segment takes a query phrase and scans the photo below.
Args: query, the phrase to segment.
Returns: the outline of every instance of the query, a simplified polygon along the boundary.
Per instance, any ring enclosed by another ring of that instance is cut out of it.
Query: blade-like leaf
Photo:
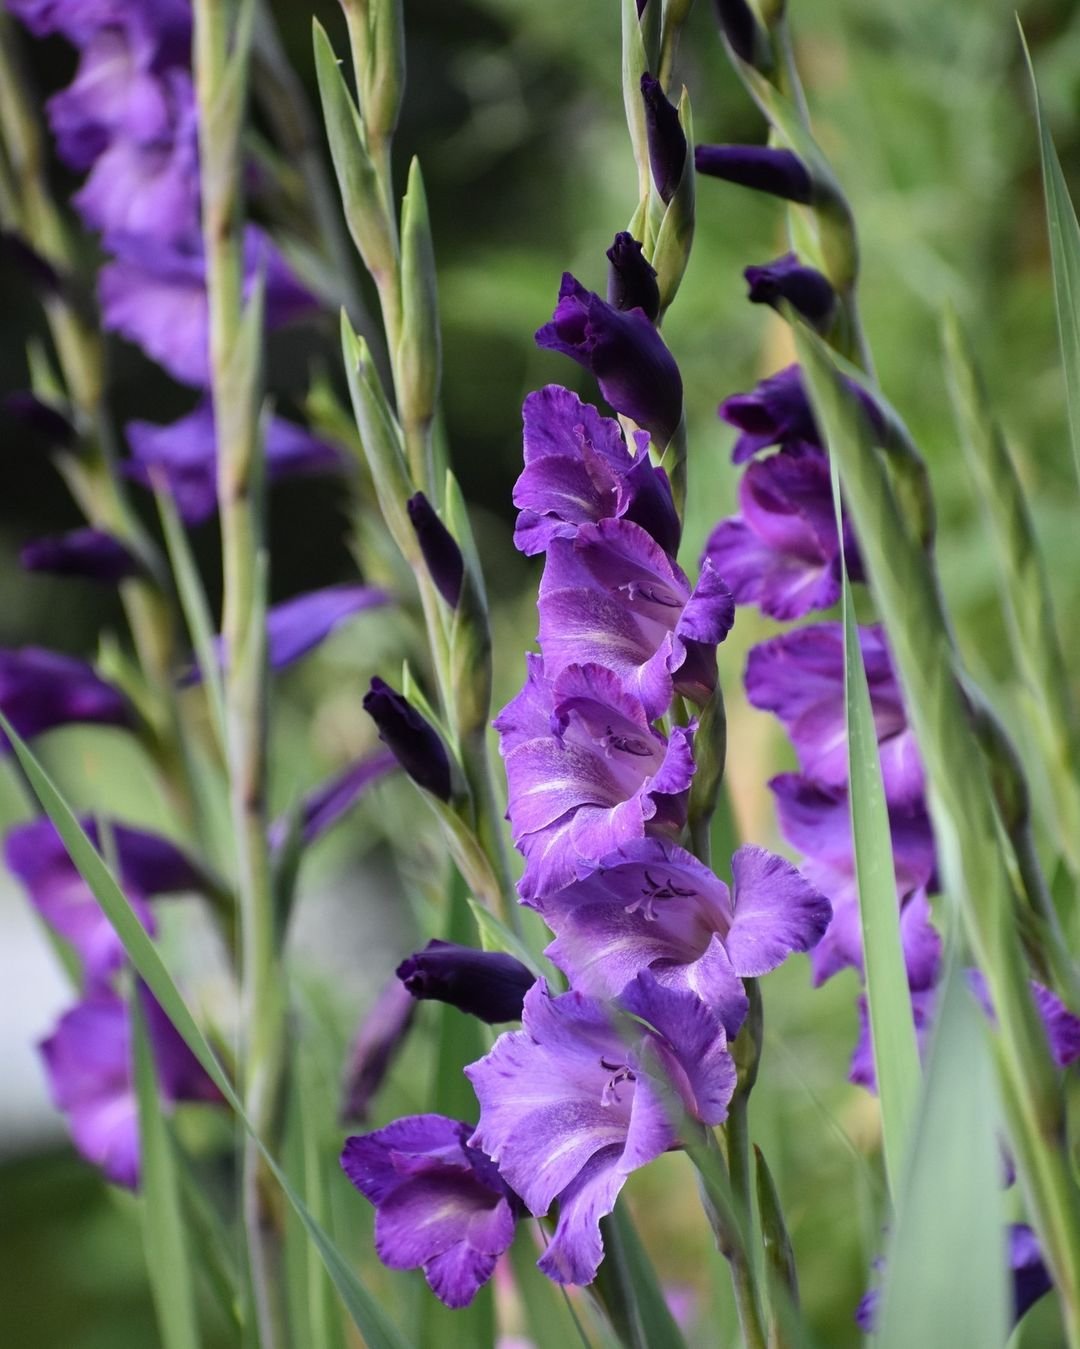
[[[919,1063],[910,994],[902,946],[891,834],[878,748],[877,735],[845,561],[842,554],[842,599],[844,634],[845,713],[848,741],[849,797],[870,1030],[882,1118],[883,1146],[891,1193],[895,1194],[918,1091]],[[834,456],[831,467],[839,539],[843,540],[838,474]],[[844,429],[850,434],[866,434],[854,415]]]
[[[1017,19],[1031,81],[1037,121],[1055,294],[1055,299],[1068,411],[1068,419],[1075,468],[1080,478],[1080,229],[1040,96],[1033,63],[1024,32]]]
[[[519,938],[515,935],[493,914],[476,901],[470,898],[468,902],[477,924],[483,949],[491,951],[501,951],[518,959],[539,977],[546,973],[537,959]]]
[[[130,1000],[134,1050],[134,1075],[139,1116],[140,1180],[144,1249],[163,1349],[199,1349],[200,1344],[190,1263],[171,1133],[163,1113],[145,1019],[137,993]]]
[[[630,1349],[650,1349],[661,1345],[668,1349],[685,1349],[685,1340],[667,1305],[659,1280],[623,1200],[619,1200],[611,1216],[602,1220],[605,1248],[605,1258],[598,1281],[605,1292],[605,1301],[609,1312],[621,1311],[626,1323],[616,1325]]]
[[[986,1025],[955,962],[951,961],[944,980],[919,1113],[897,1199],[894,1235],[887,1254],[879,1349],[908,1349],[914,1345],[943,1349],[964,1344],[989,1349],[1004,1345],[1008,1336],[1005,1236],[1000,1185],[999,1112]]]
[[[0,726],[8,737],[46,813],[56,827],[74,865],[91,890],[117,934],[131,962],[258,1147],[289,1203],[294,1207],[352,1318],[371,1349],[407,1349],[406,1343],[376,1303],[312,1214],[252,1125],[228,1077],[178,991],[159,954],[128,901],[71,810],[35,756],[1,713]]]

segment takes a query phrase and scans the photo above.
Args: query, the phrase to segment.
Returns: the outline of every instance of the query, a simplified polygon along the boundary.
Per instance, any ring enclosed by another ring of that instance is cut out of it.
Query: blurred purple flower
[[[810,204],[813,194],[813,184],[809,173],[802,161],[790,150],[754,145],[697,145],[695,152],[695,164],[698,172],[798,203]]]
[[[307,847],[338,822],[368,788],[399,767],[396,758],[390,752],[379,752],[353,762],[305,795],[294,812],[288,812],[273,822],[268,831],[270,845],[273,850],[280,849],[288,838],[295,819],[301,841]]]
[[[115,256],[98,275],[103,327],[132,341],[180,382],[203,388],[209,384],[209,324],[205,261],[200,250],[186,251],[151,236],[122,233],[106,236],[105,245]],[[249,294],[257,274],[265,274],[265,310],[267,327],[273,330],[315,309],[317,301],[299,282],[273,243],[257,226],[247,226],[244,239],[245,294]]]
[[[820,449],[821,441],[797,363],[793,364],[759,382],[750,393],[732,395],[719,406],[718,416],[741,432],[733,448],[732,461],[738,465],[763,449],[776,445],[790,447],[793,442],[807,442]],[[886,427],[883,414],[872,396],[853,381],[844,380],[849,392],[859,401],[875,435],[884,436]]]
[[[525,902],[534,902],[567,885],[626,843],[649,834],[676,834],[685,822],[688,793],[694,770],[690,730],[676,725],[667,740],[651,727],[643,706],[609,669],[594,664],[568,667],[553,681],[545,677],[539,656],[527,656],[527,684],[495,719],[508,780],[508,813],[514,841],[527,860],[518,889]]]
[[[139,564],[121,541],[103,530],[85,527],[60,536],[39,539],[26,544],[20,552],[20,563],[26,570],[88,579],[113,584],[139,573]]]
[[[659,81],[646,71],[641,77],[640,88],[644,106],[647,139],[652,176],[657,193],[665,203],[670,202],[681,180],[686,160],[687,144],[676,107],[668,100]]]
[[[560,1283],[585,1284],[591,1282],[604,1255],[598,1220],[611,1211],[629,1174],[679,1143],[676,1102],[694,1119],[713,1126],[725,1118],[737,1077],[722,1027],[691,993],[664,988],[645,972],[624,988],[619,1007],[600,1003],[574,990],[554,998],[540,980],[525,997],[522,1030],[502,1034],[489,1055],[465,1069],[480,1102],[480,1122],[470,1142],[490,1156],[500,1173],[534,1215],[541,1216],[558,1200],[559,1216],[554,1235],[538,1265],[547,1276]]]
[[[77,438],[75,429],[68,417],[57,408],[41,399],[28,390],[17,390],[5,396],[2,405],[5,412],[12,418],[48,442],[50,447],[67,448],[73,445]]]
[[[714,10],[722,32],[732,50],[741,60],[752,64],[755,59],[758,35],[758,25],[756,17],[746,0],[714,0]]]
[[[17,649],[0,649],[0,710],[21,737],[29,739],[61,724],[86,723],[126,726],[131,723],[131,712],[123,695],[97,675],[89,664],[79,659],[36,647],[25,647]],[[0,753],[11,749],[7,737],[0,731]]]
[[[342,1120],[361,1122],[366,1119],[372,1100],[385,1079],[410,1030],[416,1011],[416,1002],[395,974],[381,988],[361,1022],[350,1050],[344,1078],[341,1112]]]
[[[715,647],[727,636],[735,617],[732,595],[707,557],[693,592],[684,573],[642,527],[626,519],[603,519],[594,524],[581,524],[573,536],[551,538],[539,591],[539,638],[546,674],[553,679],[569,666],[595,662],[615,673],[625,690],[641,700],[650,721],[663,713],[669,706],[674,688],[703,703],[716,685]]]
[[[545,952],[579,991],[600,998],[615,998],[642,970],[649,970],[662,985],[695,993],[721,1020],[730,1038],[738,1033],[748,1006],[741,979],[770,973],[792,952],[810,950],[823,935],[831,915],[829,903],[786,860],[751,845],[740,848],[732,858],[733,889],[689,853],[660,839],[641,839],[624,845],[581,879],[542,900],[537,908],[557,937]]]
[[[787,302],[811,324],[822,329],[827,328],[835,309],[835,293],[827,278],[816,269],[800,264],[795,253],[787,253],[769,264],[747,267],[743,273],[749,287],[748,298],[753,303],[763,303],[778,308],[782,302]]]
[[[189,525],[201,523],[217,510],[217,448],[212,402],[202,400],[192,412],[168,425],[137,421],[126,424],[125,432],[134,457],[122,465],[128,477],[151,488],[155,469],[160,473],[183,521]],[[340,472],[346,464],[339,450],[312,435],[304,427],[274,416],[268,422],[265,440],[265,459],[268,478],[272,482],[291,476]]]
[[[116,1184],[134,1190],[139,1184],[139,1129],[133,1065],[129,1007],[116,995],[99,990],[74,1006],[61,1019],[53,1033],[40,1046],[54,1104],[67,1115],[76,1149]],[[166,1106],[183,1101],[213,1103],[221,1099],[219,1092],[144,985],[138,987],[161,1097]]]
[[[450,1308],[466,1307],[491,1276],[500,1255],[510,1246],[521,1207],[486,1154],[469,1145],[470,1125],[432,1114],[402,1118],[368,1135],[348,1138],[340,1162],[351,1183],[375,1206],[375,1248],[383,1263],[393,1269],[421,1268],[435,1295]]]
[[[415,999],[443,1002],[490,1024],[521,1019],[523,998],[537,978],[522,962],[504,952],[480,950],[433,938],[424,949],[408,956],[397,968],[397,976]]]
[[[452,775],[449,757],[439,733],[404,697],[378,677],[374,677],[363,701],[364,710],[374,719],[380,738],[388,747],[403,770],[421,787],[444,802],[448,802],[452,794]]]
[[[525,468],[514,486],[513,499],[520,512],[513,542],[527,556],[545,550],[553,538],[573,536],[580,525],[610,518],[627,518],[644,528],[666,552],[673,555],[678,551],[681,528],[666,473],[651,464],[646,432],[635,433],[633,451],[628,446],[616,421],[604,417],[570,391],[555,384],[529,394],[523,406]]]
[[[643,255],[642,246],[630,233],[624,231],[616,234],[613,242],[606,254],[609,260],[607,291],[607,302],[620,311],[639,309],[654,323],[659,313],[660,298],[656,271]]]
[[[564,272],[557,305],[551,322],[535,333],[538,346],[560,352],[592,372],[606,401],[619,413],[629,417],[648,432],[660,448],[667,446],[682,418],[682,382],[676,363],[655,328],[641,312],[622,312],[582,286],[571,274]]]
[[[4,857],[9,870],[23,884],[34,907],[57,934],[69,942],[81,959],[90,986],[102,984],[125,963],[123,944],[72,860],[55,826],[46,816],[11,827],[4,840]],[[153,934],[155,925],[148,899],[161,894],[198,890],[207,883],[204,874],[180,848],[160,835],[111,821],[103,839],[96,821],[86,817],[79,822],[94,846],[115,857],[120,884],[144,926]]]

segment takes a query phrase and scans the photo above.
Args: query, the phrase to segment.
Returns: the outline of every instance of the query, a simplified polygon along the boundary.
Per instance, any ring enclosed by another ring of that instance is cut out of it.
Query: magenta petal
[[[743,977],[757,977],[775,969],[790,953],[810,950],[820,939],[828,926],[832,912],[829,901],[808,883],[796,868],[782,858],[758,847],[746,846],[739,849],[732,858],[734,922],[724,942],[734,970]]]

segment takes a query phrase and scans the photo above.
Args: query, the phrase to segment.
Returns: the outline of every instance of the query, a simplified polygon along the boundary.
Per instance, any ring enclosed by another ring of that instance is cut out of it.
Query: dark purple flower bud
[[[464,562],[460,548],[423,493],[419,491],[407,501],[407,511],[429,573],[437,589],[451,608],[456,608],[460,597],[464,573]]]
[[[726,40],[736,55],[745,62],[753,64],[758,46],[758,24],[753,12],[746,0],[713,0],[716,17]]]
[[[54,727],[71,723],[91,723],[126,726],[131,721],[128,704],[120,692],[100,678],[88,664],[78,659],[36,647],[0,650],[0,710],[21,737],[30,738]],[[9,749],[7,738],[0,734],[0,751]]]
[[[298,811],[299,834],[304,845],[309,845],[339,821],[369,787],[397,768],[397,760],[390,752],[380,752],[355,762],[314,789],[303,798]],[[272,850],[282,847],[289,835],[293,817],[287,813],[273,822],[268,831],[268,837]]]
[[[376,723],[379,737],[389,748],[405,772],[420,786],[446,803],[451,797],[451,768],[446,749],[438,733],[406,699],[376,676],[363,700],[364,708]]]
[[[732,462],[739,464],[750,458],[761,450],[777,444],[787,448],[800,441],[821,449],[821,440],[797,363],[763,380],[750,392],[729,397],[718,408],[719,417],[742,432],[733,449]],[[858,400],[875,436],[883,438],[887,431],[886,421],[881,409],[871,395],[854,381],[845,379],[846,388]]]
[[[102,530],[86,527],[59,536],[36,540],[24,546],[20,553],[20,563],[26,570],[88,579],[110,584],[114,584],[136,574],[140,565],[125,546],[112,535]]]
[[[422,950],[409,956],[398,966],[397,975],[411,995],[418,1000],[434,1000],[446,1003],[490,1024],[521,1019],[524,996],[536,981],[536,977],[524,964],[508,954],[479,950],[435,939]]]
[[[698,172],[798,203],[810,204],[813,194],[812,178],[804,163],[791,151],[774,147],[726,144],[722,145],[698,145],[695,151],[695,163]]]
[[[55,268],[44,256],[31,246],[22,235],[12,231],[0,231],[0,258],[21,276],[25,278],[42,294],[55,295],[62,289],[61,279]]]
[[[835,308],[835,293],[827,278],[817,270],[800,264],[795,253],[788,253],[769,264],[745,268],[744,276],[748,284],[748,297],[752,303],[763,303],[778,308],[782,301],[786,301],[810,323],[819,328],[827,328]]]
[[[677,109],[666,97],[659,81],[646,71],[642,76],[640,85],[644,105],[648,146],[653,179],[658,193],[665,203],[671,200],[681,179],[686,160],[687,142],[679,120]]]
[[[609,260],[607,295],[608,302],[621,312],[640,308],[651,321],[655,321],[659,313],[660,299],[655,270],[644,257],[641,243],[625,230],[617,234],[606,254]]]
[[[341,1110],[341,1120],[362,1122],[366,1117],[372,1100],[403,1045],[415,1015],[416,1002],[395,975],[382,988],[362,1020],[350,1052],[345,1077]]]
[[[682,414],[682,382],[676,363],[658,333],[644,315],[636,312],[623,313],[583,287],[570,273],[564,273],[557,305],[551,322],[536,332],[538,346],[563,353],[593,373],[607,402],[618,412],[629,417],[646,430],[657,444],[665,447],[679,425]]]
[[[7,395],[3,401],[3,409],[9,416],[34,432],[53,446],[64,448],[72,445],[76,438],[75,428],[63,413],[28,390],[19,390]]]
[[[347,1139],[340,1164],[351,1182],[375,1207],[375,1244],[380,1260],[391,1269],[422,1269],[432,1291],[449,1308],[465,1308],[494,1273],[498,1259],[511,1244],[522,1206],[488,1156],[468,1143],[472,1126],[436,1114],[404,1117],[373,1133]]]

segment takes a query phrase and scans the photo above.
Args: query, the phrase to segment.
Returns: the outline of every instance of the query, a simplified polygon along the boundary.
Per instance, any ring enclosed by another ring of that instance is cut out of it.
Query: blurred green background
[[[790,12],[817,133],[853,203],[863,245],[862,308],[880,379],[929,458],[941,520],[940,567],[965,655],[991,689],[1009,683],[993,562],[955,437],[942,366],[939,326],[943,305],[954,305],[971,336],[1028,487],[1056,595],[1068,657],[1080,655],[1075,482],[1068,452],[1033,117],[1011,0],[792,0]],[[549,316],[563,268],[602,291],[606,245],[632,212],[635,178],[622,116],[616,0],[407,0],[409,91],[397,149],[421,157],[431,204],[444,313],[445,411],[454,464],[472,506],[496,612],[497,700],[515,692],[533,633],[536,568],[512,551],[510,491],[520,465],[520,402],[527,391],[553,379],[595,396],[575,366],[534,348],[531,332]],[[797,1251],[808,1318],[825,1346],[857,1343],[852,1314],[877,1247],[877,1107],[844,1079],[856,1028],[851,974],[813,993],[804,960],[766,982],[767,1051],[751,1120],[782,1192]],[[156,1342],[133,1202],[106,1189],[47,1128],[10,1127],[0,1094],[0,1344],[27,1349],[133,1349]],[[789,359],[780,323],[744,301],[740,269],[783,251],[782,214],[775,203],[707,179],[699,184],[697,233],[690,268],[664,330],[684,374],[690,430],[691,515],[684,562],[691,567],[707,528],[733,506],[735,479],[714,405]],[[411,828],[412,798],[403,784],[389,784],[307,864],[294,964],[323,1033],[327,1147],[340,1135],[333,1114],[334,1077],[351,1024],[424,921],[409,899],[431,856]],[[15,554],[26,539],[75,524],[77,516],[42,448],[5,425],[4,490],[0,495],[0,642],[85,651],[121,618],[117,604],[88,585],[20,574]],[[276,708],[274,799],[282,805],[371,738],[358,705],[364,681],[395,634],[365,619],[279,683]],[[689,1294],[702,1343],[730,1343],[730,1294],[710,1304],[709,1275],[717,1271],[687,1166],[672,1156],[635,1179],[629,1190],[664,1280]],[[274,598],[349,575],[348,523],[334,484],[301,482],[270,498]],[[771,627],[744,610],[720,660],[730,700],[732,785],[743,835],[775,842],[766,779],[788,763],[775,725],[743,704],[740,681],[745,649]],[[77,802],[149,824],[166,822],[141,767],[115,735],[58,732],[43,747]],[[1067,177],[1080,189],[1080,7],[1065,1],[1020,5]],[[762,139],[762,123],[727,66],[706,0],[699,1],[682,44],[677,73],[690,89],[698,140]],[[119,342],[112,353],[115,416],[168,420],[190,401]],[[286,409],[299,403],[311,368],[337,369],[333,320],[275,348],[271,380]],[[0,387],[24,386],[26,335],[42,326],[22,277],[1,273]],[[434,1021],[422,1015],[419,1035],[378,1107],[377,1119],[419,1107],[430,1066]],[[311,88],[310,5],[280,0],[274,6],[293,60]],[[23,48],[40,91],[67,80],[72,53],[53,42]],[[1021,1332],[1027,1349],[1058,1343],[1053,1313],[1042,1307]],[[360,1247],[368,1214],[342,1189],[339,1215]],[[217,587],[214,525],[195,535],[211,592]],[[319,2],[313,9],[339,39],[337,6]],[[4,894],[0,945],[18,901]],[[0,804],[6,820],[22,811],[11,789]],[[56,172],[60,195],[74,185]]]

